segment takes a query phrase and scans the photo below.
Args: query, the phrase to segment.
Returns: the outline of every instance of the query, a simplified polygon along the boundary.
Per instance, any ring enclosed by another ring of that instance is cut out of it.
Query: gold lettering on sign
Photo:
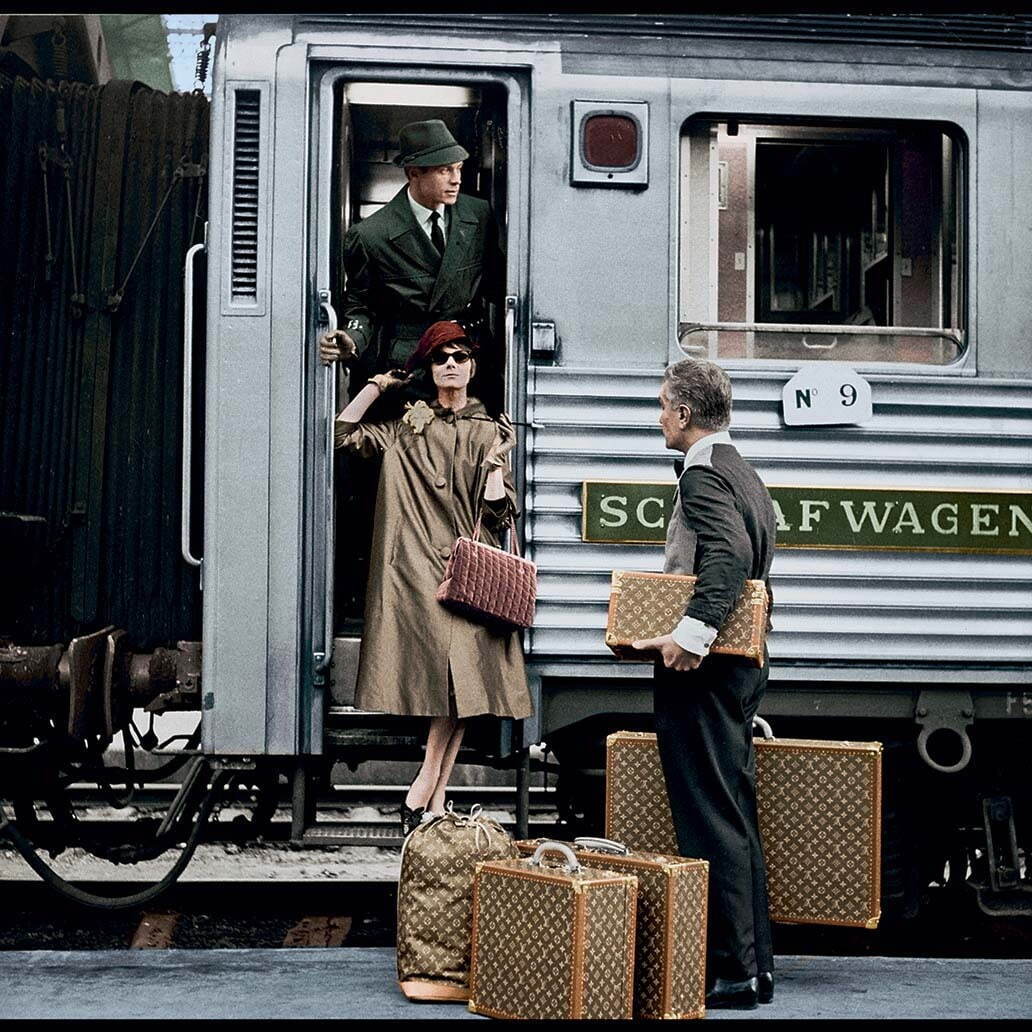
[[[999,506],[994,504],[974,503],[970,505],[971,513],[971,532],[973,536],[995,536],[999,534],[999,526],[990,527],[989,524],[995,514],[999,513]]]

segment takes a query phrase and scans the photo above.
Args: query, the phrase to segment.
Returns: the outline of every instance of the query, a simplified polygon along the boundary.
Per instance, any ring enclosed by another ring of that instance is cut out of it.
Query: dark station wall
[[[0,77],[0,462],[0,640],[32,645],[61,641],[111,625],[126,629],[137,650],[201,637],[199,575],[180,556],[183,309],[183,264],[189,246],[201,240],[207,211],[208,100],[201,94],[162,94],[136,82],[115,81],[99,86]],[[203,395],[195,384],[193,496],[197,510],[201,497]],[[199,262],[197,304],[195,369],[203,370],[203,269]],[[200,512],[193,512],[195,552],[200,550]]]

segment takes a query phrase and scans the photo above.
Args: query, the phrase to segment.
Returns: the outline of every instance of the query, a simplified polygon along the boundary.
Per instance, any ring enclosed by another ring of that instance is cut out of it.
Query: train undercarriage
[[[125,632],[110,627],[59,646],[0,646],[0,797],[4,802],[2,834],[42,878],[61,894],[88,907],[130,907],[156,898],[176,881],[221,810],[232,806],[243,840],[261,838],[278,806],[291,807],[291,839],[298,847],[351,844],[400,845],[394,828],[356,837],[342,824],[320,819],[317,796],[330,785],[335,762],[354,769],[371,760],[419,760],[422,722],[359,712],[348,706],[329,706],[322,757],[222,757],[205,755],[200,746],[201,679],[199,642],[140,654],[127,649]],[[774,681],[763,709],[778,736],[883,742],[882,909],[887,919],[916,918],[929,887],[943,886],[961,906],[966,898],[992,917],[1032,915],[1032,886],[1026,860],[1032,847],[1032,790],[1019,758],[1028,754],[1027,725],[1022,720],[976,719],[976,711],[1028,705],[1028,693],[961,691],[972,710],[951,724],[944,710],[921,717],[872,718],[852,713],[806,715],[807,705],[830,708],[827,690],[815,697],[800,683]],[[651,730],[647,692],[639,691],[629,711],[591,715],[551,729],[541,747],[520,749],[510,721],[475,720],[459,761],[510,771],[516,790],[516,834],[528,833],[530,779],[535,774],[554,774],[554,799],[561,835],[604,834],[605,735],[617,730]],[[57,876],[40,854],[54,856],[75,847],[118,866],[170,856],[168,874],[154,885],[117,900],[87,892]],[[81,818],[83,785],[95,786],[95,797],[111,808],[126,809],[147,786],[176,785],[164,812],[125,825],[116,841]],[[160,741],[153,718],[171,712],[198,717],[195,730]],[[923,694],[899,685],[899,714]]]

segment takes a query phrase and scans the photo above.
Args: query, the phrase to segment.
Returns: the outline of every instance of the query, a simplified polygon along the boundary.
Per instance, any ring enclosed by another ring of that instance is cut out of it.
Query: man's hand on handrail
[[[319,340],[319,357],[323,363],[329,365],[336,361],[350,362],[357,357],[357,346],[349,334],[343,330],[335,330],[322,335]]]

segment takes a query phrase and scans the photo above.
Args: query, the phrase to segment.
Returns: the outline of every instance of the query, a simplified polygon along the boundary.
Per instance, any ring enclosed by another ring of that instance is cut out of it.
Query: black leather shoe
[[[423,814],[425,807],[409,808],[403,801],[400,807],[400,815],[401,833],[405,837],[421,824]]]
[[[757,981],[758,985],[757,996],[759,1004],[769,1004],[773,1002],[774,992],[774,980],[772,971],[762,971],[758,973]]]
[[[717,978],[713,988],[706,994],[705,1003],[706,1009],[732,1009],[751,1010],[757,1007],[758,997],[757,978],[752,978],[742,981],[733,981]]]

